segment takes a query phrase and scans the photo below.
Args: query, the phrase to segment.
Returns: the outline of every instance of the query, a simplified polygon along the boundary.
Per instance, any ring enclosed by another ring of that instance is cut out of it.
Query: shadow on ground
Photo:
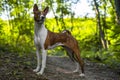
[[[79,73],[73,73],[71,72],[75,69],[75,65],[69,58],[65,57],[55,57],[49,56],[47,59],[47,66],[43,75],[37,75],[33,72],[33,68],[37,67],[36,66],[36,55],[31,53],[23,56],[18,56],[18,54],[16,53],[2,53],[4,52],[0,53],[0,80],[120,80],[120,74],[119,70],[112,69],[105,65],[98,63],[96,63],[85,60],[85,73],[86,77],[85,78],[81,78],[79,75]]]

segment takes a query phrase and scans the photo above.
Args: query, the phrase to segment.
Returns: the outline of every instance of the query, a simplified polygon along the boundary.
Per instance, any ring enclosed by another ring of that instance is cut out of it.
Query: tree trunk
[[[120,24],[120,0],[113,0],[115,1],[114,4],[115,2],[115,7],[117,19],[117,23]]]
[[[52,6],[53,0],[50,0],[50,6],[54,15],[54,17],[56,21],[56,26],[59,26],[58,21],[58,17],[57,17],[53,8],[53,4]]]
[[[99,37],[101,44],[104,49],[107,49],[107,44],[105,38],[105,34],[103,30],[102,29],[101,20],[100,15],[99,6],[97,2],[95,1],[97,0],[94,0],[95,9],[96,13],[97,22],[99,33]]]

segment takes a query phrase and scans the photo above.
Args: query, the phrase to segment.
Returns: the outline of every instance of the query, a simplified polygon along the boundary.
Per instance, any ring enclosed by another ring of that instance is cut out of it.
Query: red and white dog
[[[81,68],[82,74],[81,72],[80,76],[84,76],[84,64],[80,56],[80,51],[78,45],[78,44],[75,38],[73,38],[73,37],[69,31],[65,30],[63,32],[59,33],[54,33],[46,29],[45,25],[44,24],[45,18],[48,12],[49,8],[50,7],[46,7],[43,11],[39,11],[37,4],[34,4],[33,10],[34,14],[35,27],[34,28],[34,42],[36,47],[37,63],[37,68],[33,71],[36,72],[38,73],[36,74],[43,74],[44,70],[46,66],[46,62],[47,50],[50,49],[51,49],[57,46],[61,46],[66,50],[68,55],[77,65],[77,67],[75,71],[73,72],[78,72],[79,70],[79,66],[81,66]],[[42,53],[42,64],[40,61],[41,58],[39,53],[40,49]]]

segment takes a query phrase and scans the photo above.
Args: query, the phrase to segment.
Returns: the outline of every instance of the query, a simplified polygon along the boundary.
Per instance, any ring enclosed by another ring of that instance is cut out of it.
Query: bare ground
[[[120,70],[118,69],[112,69],[107,66],[100,63],[97,63],[86,60],[84,60],[85,62],[85,76],[84,78],[79,76],[79,73],[73,73],[71,72],[75,69],[75,65],[69,58],[65,57],[57,57],[49,56],[47,59],[47,66],[43,75],[37,75],[33,72],[33,68],[37,67],[36,66],[36,55],[34,54],[29,54],[22,56],[18,56],[18,54],[12,53],[5,53],[1,52],[0,55],[0,80],[120,80]]]

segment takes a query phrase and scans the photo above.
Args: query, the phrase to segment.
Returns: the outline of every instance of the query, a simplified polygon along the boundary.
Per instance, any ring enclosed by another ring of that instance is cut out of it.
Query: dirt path
[[[120,71],[118,70],[111,69],[109,68],[105,65],[99,63],[95,63],[85,60],[85,70],[86,76],[85,78],[81,78],[79,75],[79,73],[70,73],[75,69],[75,65],[69,58],[65,57],[48,57],[47,60],[47,66],[43,75],[39,76],[35,74],[32,70],[36,67],[36,56],[35,54],[31,54],[28,56],[29,55],[21,56],[21,57],[14,53],[0,53],[0,80],[120,80]]]

